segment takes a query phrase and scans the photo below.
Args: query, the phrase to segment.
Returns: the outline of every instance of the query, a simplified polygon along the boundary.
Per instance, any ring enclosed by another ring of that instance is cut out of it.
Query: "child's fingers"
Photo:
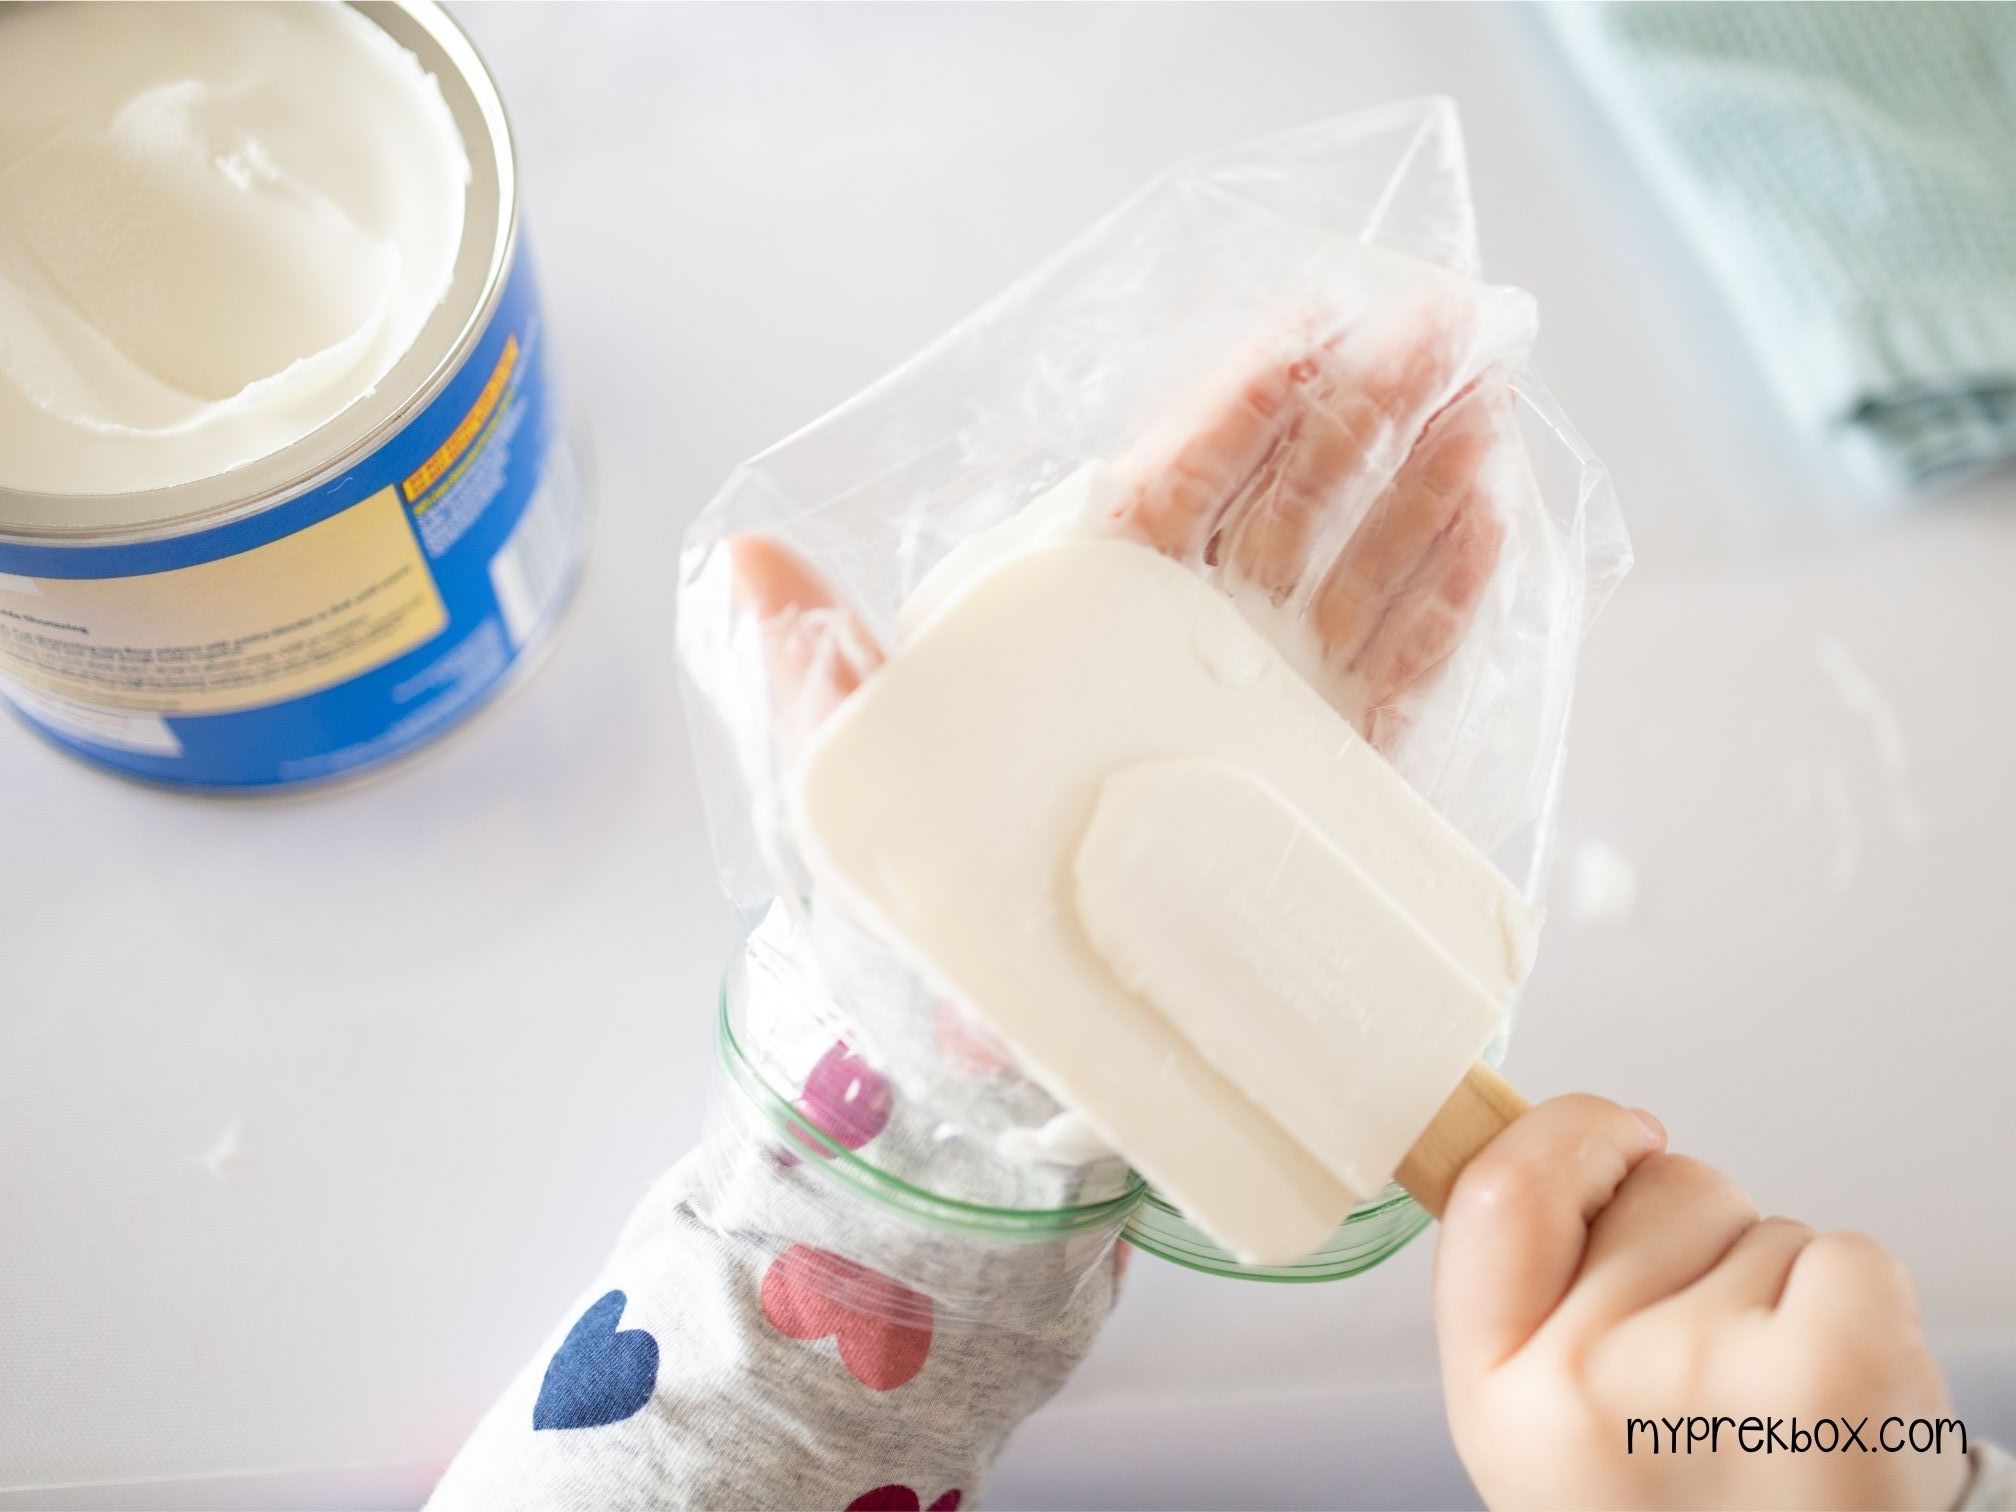
[[[1229,509],[1219,528],[1225,544],[1220,554],[1235,573],[1281,597],[1291,593],[1311,571],[1326,516],[1357,507],[1383,484],[1384,469],[1401,470],[1423,427],[1453,388],[1462,346],[1444,329],[1451,317],[1432,306],[1410,316],[1369,353],[1344,350],[1332,357],[1321,377],[1298,394],[1298,410],[1275,463]]]
[[[1235,367],[1231,377],[1143,439],[1120,465],[1127,489],[1123,518],[1159,551],[1182,560],[1199,559],[1225,508],[1240,494],[1278,446],[1296,411],[1296,395],[1322,369],[1324,347],[1306,341],[1295,343],[1287,354],[1247,359]]]
[[[1233,368],[1231,377],[1139,443],[1120,467],[1127,486],[1119,518],[1149,544],[1181,560],[1213,564],[1282,598],[1323,576],[1307,610],[1328,659],[1368,691],[1369,727],[1391,744],[1407,724],[1393,702],[1437,671],[1465,634],[1497,563],[1503,525],[1478,479],[1505,420],[1511,394],[1502,378],[1474,379],[1476,312],[1463,304],[1429,298],[1393,317],[1321,339],[1311,333]],[[1332,563],[1327,550],[1370,491],[1379,497]]]
[[[1736,1240],[1722,1260],[1680,1295],[1684,1305],[1715,1313],[1752,1309],[1770,1310],[1777,1305],[1795,1261],[1816,1236],[1810,1225],[1783,1217],[1765,1217]]]
[[[1433,548],[1474,493],[1478,475],[1491,446],[1501,384],[1473,389],[1432,421],[1405,464],[1344,547],[1312,600],[1309,613],[1326,655],[1336,666],[1349,667],[1367,649],[1394,595],[1417,576]]]
[[[1392,603],[1354,670],[1370,711],[1387,711],[1442,667],[1467,633],[1496,569],[1504,537],[1504,525],[1488,498],[1474,493],[1431,548],[1417,576]]]
[[[1845,1320],[1855,1320],[1858,1326],[1875,1328],[1900,1321],[1916,1326],[1922,1313],[1915,1285],[1906,1267],[1878,1241],[1857,1232],[1833,1232],[1814,1239],[1801,1250],[1788,1273],[1778,1305],[1778,1317],[1796,1325],[1808,1323],[1826,1333],[1839,1332]]]
[[[802,734],[847,696],[880,662],[880,651],[858,617],[840,601],[823,579],[797,552],[765,536],[745,534],[727,540],[735,599],[759,620],[775,712],[787,730]]]
[[[798,611],[835,607],[838,599],[828,584],[804,558],[791,548],[765,535],[747,533],[730,536],[724,544],[730,556],[738,601],[765,621],[779,621]]]
[[[1564,1327],[1600,1329],[1674,1295],[1706,1275],[1757,1221],[1756,1204],[1724,1174],[1688,1157],[1663,1154],[1638,1165],[1591,1227],[1587,1251],[1570,1299],[1562,1309]]]
[[[1444,1214],[1436,1264],[1435,1292],[1438,1329],[1445,1370],[1472,1376],[1494,1368],[1523,1346],[1560,1303],[1581,1264],[1589,1228],[1636,1166],[1663,1147],[1664,1133],[1651,1118],[1594,1096],[1575,1095],[1551,1100],[1524,1114],[1487,1146],[1459,1176]]]

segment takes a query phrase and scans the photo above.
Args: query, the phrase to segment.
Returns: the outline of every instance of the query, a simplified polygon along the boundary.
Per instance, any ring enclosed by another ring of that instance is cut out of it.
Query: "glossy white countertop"
[[[0,1486],[143,1481],[63,1505],[410,1505],[595,1268],[632,1201],[698,1131],[717,974],[734,926],[715,886],[668,648],[678,537],[734,462],[848,397],[1173,160],[1356,106],[1436,90],[1458,99],[1469,135],[1488,274],[1539,296],[1542,372],[1617,479],[1641,562],[1594,630],[1578,695],[1562,844],[1600,838],[1636,863],[1643,896],[1627,922],[1584,924],[1558,903],[1509,1068],[1531,1095],[1584,1087],[1658,1110],[1680,1147],[1730,1167],[1768,1207],[1878,1233],[1914,1266],[1972,1429],[2016,1438],[2016,1220],[1999,1198],[2016,1140],[2007,959],[2016,839],[2016,481],[1886,511],[1784,428],[1711,289],[1554,58],[1532,13],[1515,7],[461,8],[512,109],[553,330],[596,457],[600,517],[593,568],[547,667],[458,739],[380,782],[306,801],[239,803],[173,798],[102,776],[0,727]],[[1367,1278],[1315,1289],[1213,1281],[1142,1258],[1100,1351],[1003,1464],[998,1505],[1387,1505],[1465,1495],[1435,1409],[1426,1241]],[[1897,710],[1923,839],[1902,834],[1875,744],[1821,668],[1819,640],[1832,636]],[[214,1175],[205,1158],[234,1126],[239,1149]]]

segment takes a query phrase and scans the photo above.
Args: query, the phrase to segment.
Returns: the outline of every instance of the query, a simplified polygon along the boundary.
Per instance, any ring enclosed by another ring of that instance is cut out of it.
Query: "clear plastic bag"
[[[830,1248],[921,1289],[961,1294],[952,1314],[979,1322],[1030,1319],[1061,1303],[1125,1223],[1131,1173],[1077,1137],[1069,1114],[901,963],[820,903],[799,859],[782,792],[805,719],[771,683],[762,634],[733,594],[726,538],[756,532],[790,545],[825,576],[879,644],[896,643],[905,603],[947,554],[1096,463],[1136,469],[1182,460],[1182,433],[1231,381],[1239,404],[1257,373],[1305,384],[1310,351],[1337,373],[1396,372],[1376,405],[1341,397],[1272,451],[1244,483],[1239,528],[1166,547],[1266,613],[1313,623],[1353,544],[1373,539],[1430,435],[1448,450],[1470,415],[1494,438],[1462,486],[1491,500],[1494,558],[1446,656],[1395,695],[1338,685],[1408,779],[1537,903],[1543,880],[1578,649],[1585,628],[1630,558],[1607,478],[1526,364],[1533,314],[1525,295],[1482,286],[1460,134],[1452,104],[1431,98],[1325,122],[1171,171],[879,384],[737,470],[689,532],[681,569],[679,643],[720,876],[750,931],[734,1004],[714,1208],[727,1227]],[[961,1271],[955,1230],[859,1191],[810,1215],[798,1187],[834,1174],[833,1160],[775,1160],[803,1135],[775,1107],[799,1107],[857,1163],[944,1202],[1015,1214],[1121,1210],[1066,1236],[1032,1225],[1023,1242],[1061,1247],[1049,1261],[1026,1252],[1009,1285],[992,1249]],[[1265,550],[1291,516],[1295,479],[1344,441],[1356,450],[1342,491],[1298,545],[1297,568],[1266,583]],[[823,1066],[871,1072],[881,1121],[806,1099]],[[1424,366],[1391,360],[1426,343],[1438,355]],[[734,1064],[757,1068],[754,1100]]]

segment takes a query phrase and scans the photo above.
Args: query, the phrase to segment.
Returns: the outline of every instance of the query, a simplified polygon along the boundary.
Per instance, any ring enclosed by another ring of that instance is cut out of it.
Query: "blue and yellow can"
[[[549,635],[580,571],[585,507],[549,372],[549,340],[522,231],[510,134],[496,89],[471,44],[436,5],[364,3],[356,8],[415,54],[441,84],[472,164],[464,236],[449,294],[414,345],[373,393],[301,443],[217,478],[144,493],[89,498],[0,491],[0,697],[52,742],[94,763],[153,782],[214,791],[265,791],[356,774],[410,752],[457,724],[508,683]]]

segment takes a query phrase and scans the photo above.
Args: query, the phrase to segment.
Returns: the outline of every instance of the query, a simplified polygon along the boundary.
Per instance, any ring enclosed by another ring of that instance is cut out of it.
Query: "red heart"
[[[804,1341],[835,1336],[841,1362],[858,1381],[877,1391],[897,1388],[915,1377],[925,1362],[933,1336],[931,1299],[879,1273],[817,1248],[795,1244],[772,1263],[761,1282],[760,1295],[764,1316],[781,1334]]]
[[[872,1489],[851,1501],[844,1512],[920,1512],[921,1498],[912,1488],[899,1484],[889,1484]],[[957,1512],[962,1500],[961,1491],[954,1489],[946,1492],[931,1503],[928,1512]]]

